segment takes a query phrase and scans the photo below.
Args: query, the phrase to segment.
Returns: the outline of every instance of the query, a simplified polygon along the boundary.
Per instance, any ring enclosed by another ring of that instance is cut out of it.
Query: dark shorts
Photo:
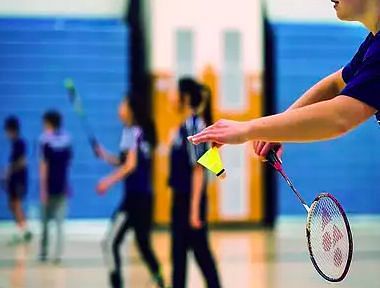
[[[23,181],[12,181],[6,186],[8,186],[7,188],[9,200],[13,201],[18,200],[22,200],[25,198],[26,194],[26,183]]]

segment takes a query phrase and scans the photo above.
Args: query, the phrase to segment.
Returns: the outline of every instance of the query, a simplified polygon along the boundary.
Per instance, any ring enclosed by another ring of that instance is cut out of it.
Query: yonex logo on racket
[[[327,211],[323,211],[322,214],[322,232],[323,234],[322,239],[322,244],[323,250],[326,252],[330,252],[332,248],[333,250],[334,248],[333,254],[334,264],[336,267],[340,267],[343,263],[343,259],[342,252],[339,247],[340,246],[337,247],[339,241],[343,239],[343,234],[335,224],[331,229],[331,225],[327,225],[331,222],[332,219],[330,215]],[[330,231],[325,231],[325,230],[329,230]]]

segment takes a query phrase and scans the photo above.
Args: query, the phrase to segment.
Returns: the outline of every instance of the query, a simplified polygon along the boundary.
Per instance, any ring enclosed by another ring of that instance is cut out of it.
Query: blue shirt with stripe
[[[152,194],[152,173],[151,169],[152,163],[153,149],[151,145],[147,140],[142,129],[136,125],[131,127],[125,127],[123,130],[120,145],[120,162],[124,163],[129,152],[136,151],[137,155],[137,164],[135,170],[124,179],[126,195],[136,194]]]
[[[68,193],[68,173],[70,161],[72,157],[72,153],[71,138],[66,132],[62,131],[57,131],[53,132],[44,132],[40,137],[39,141],[40,145],[41,157],[46,163],[48,168],[47,171],[47,191],[49,195],[63,195]]]

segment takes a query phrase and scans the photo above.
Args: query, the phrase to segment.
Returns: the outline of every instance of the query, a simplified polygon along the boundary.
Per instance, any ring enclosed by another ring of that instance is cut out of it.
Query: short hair
[[[49,110],[43,114],[43,121],[46,123],[50,124],[54,129],[60,129],[62,124],[62,117],[60,113],[58,111],[54,110]]]
[[[7,131],[14,132],[18,133],[20,129],[20,126],[18,118],[15,116],[11,115],[6,118],[4,122],[4,129]]]

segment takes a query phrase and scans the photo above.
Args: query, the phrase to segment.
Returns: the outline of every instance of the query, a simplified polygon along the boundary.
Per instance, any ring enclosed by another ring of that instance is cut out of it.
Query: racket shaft
[[[294,185],[289,178],[285,173],[283,170],[279,170],[279,172],[283,178],[284,178],[288,185],[292,190],[295,194],[301,203],[304,207],[307,212],[311,211],[310,210],[309,206],[307,205],[305,201],[302,197],[301,195],[297,190]]]
[[[81,117],[81,119],[82,125],[88,140],[91,147],[95,155],[96,156],[98,157],[99,155],[97,149],[99,145],[97,140],[93,133],[91,128],[89,124],[88,123],[87,118],[84,116]]]
[[[81,123],[86,135],[90,145],[94,153],[98,158],[99,155],[97,149],[99,145],[89,124],[85,113],[84,112],[82,105],[81,100],[79,96],[74,88],[70,88],[72,89],[68,89],[68,93],[69,99],[72,105],[74,110],[80,119]]]

